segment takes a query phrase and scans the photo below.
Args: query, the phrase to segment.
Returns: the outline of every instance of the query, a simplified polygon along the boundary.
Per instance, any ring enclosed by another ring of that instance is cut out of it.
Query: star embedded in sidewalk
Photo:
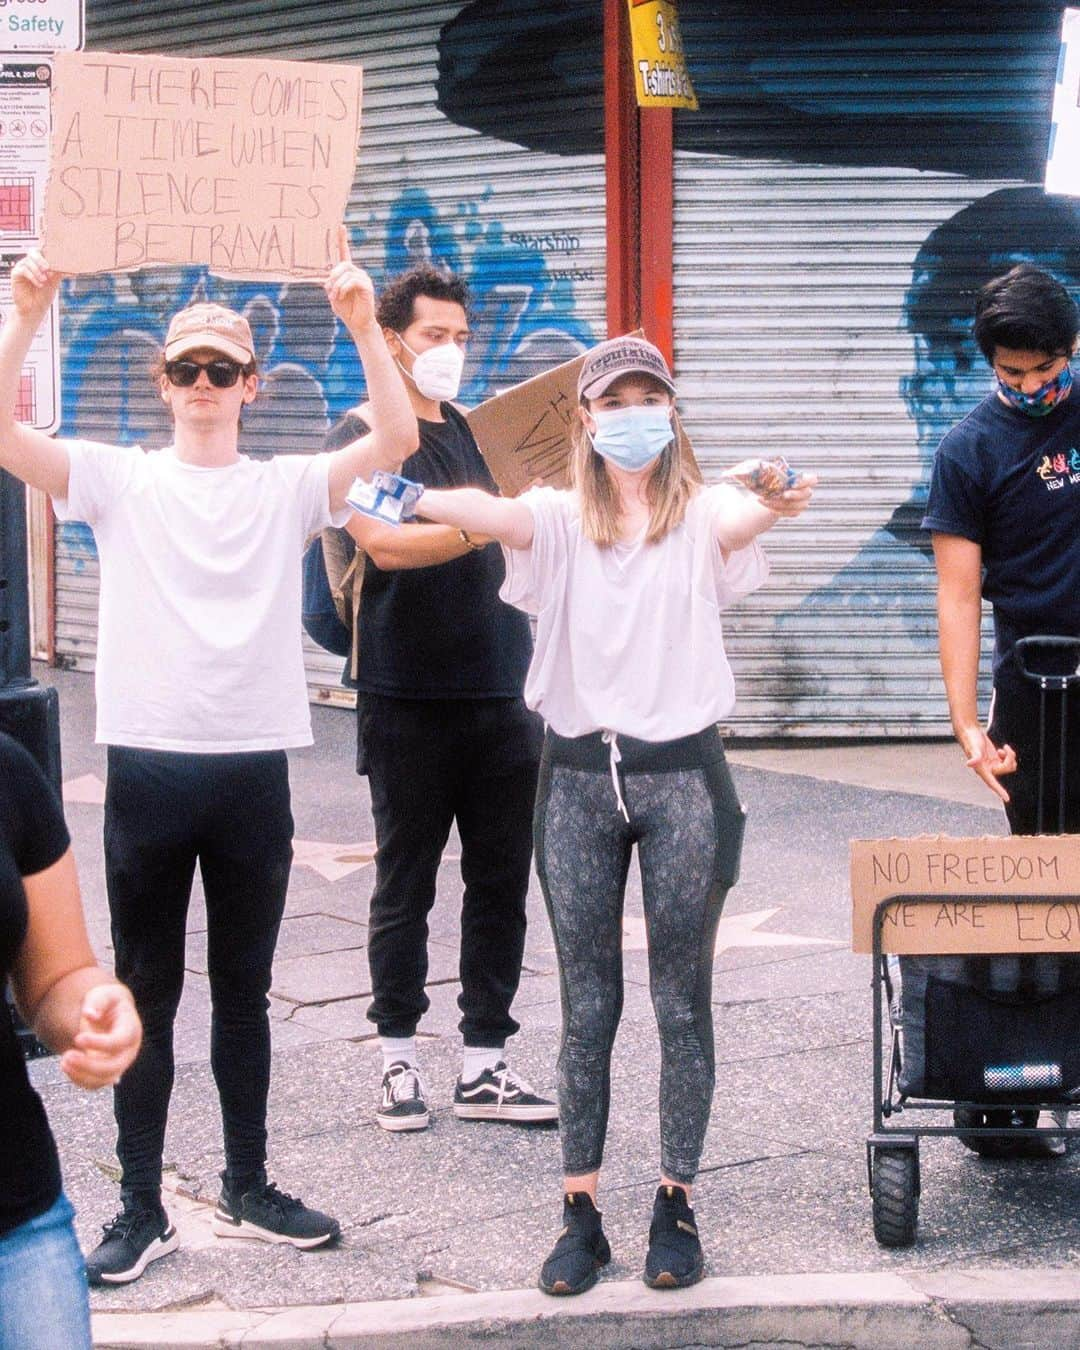
[[[791,934],[756,931],[779,911],[780,907],[767,909],[721,917],[718,927],[716,946],[716,954],[737,947],[770,947],[824,945],[841,945],[831,940]],[[644,918],[639,916],[628,916],[623,920],[623,951],[647,950]]]
[[[105,800],[105,784],[95,774],[89,773],[74,779],[66,780],[63,785],[63,800],[65,804],[84,804],[103,805]]]
[[[293,839],[294,864],[310,867],[332,883],[347,876],[374,861],[376,846],[374,841],[342,843]],[[459,861],[460,855],[445,851],[442,856],[442,863]]]
[[[371,863],[374,859],[376,845],[370,841],[350,843],[328,842],[293,839],[294,864],[310,867],[329,881],[336,881]]]

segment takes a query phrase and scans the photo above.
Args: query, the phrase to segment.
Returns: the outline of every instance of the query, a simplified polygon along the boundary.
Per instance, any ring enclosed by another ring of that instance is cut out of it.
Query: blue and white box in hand
[[[413,518],[415,506],[423,492],[423,485],[395,474],[383,471],[375,471],[370,482],[357,478],[353,483],[346,497],[347,504],[359,513],[393,526]]]

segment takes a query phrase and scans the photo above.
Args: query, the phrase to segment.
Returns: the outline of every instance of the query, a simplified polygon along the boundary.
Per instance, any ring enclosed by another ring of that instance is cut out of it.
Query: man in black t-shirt
[[[384,1071],[376,1121],[389,1132],[424,1129],[430,1117],[416,1049],[416,1027],[430,1003],[426,995],[428,916],[435,899],[437,873],[451,826],[456,821],[461,843],[462,901],[459,1005],[465,1056],[452,1107],[460,1118],[517,1122],[553,1121],[558,1111],[505,1064],[504,1043],[519,1028],[508,1011],[520,981],[531,851],[531,819],[543,727],[521,698],[532,644],[527,619],[497,598],[505,570],[499,546],[449,527],[419,522],[396,528],[356,515],[347,527],[365,556],[358,634],[358,770],[369,778],[377,844],[375,888],[370,901],[368,950],[373,996],[368,1015],[379,1029]],[[403,464],[402,474],[430,486],[496,488],[455,399],[468,337],[465,283],[430,266],[417,266],[395,279],[380,295],[377,316],[420,423],[420,449]],[[367,425],[367,406],[350,413],[328,434],[327,449],[352,441]]]
[[[1080,316],[1068,292],[1051,274],[1023,263],[981,288],[976,305],[975,339],[997,378],[996,389],[943,438],[935,459],[924,527],[932,532],[937,573],[940,653],[953,727],[971,768],[1004,803],[1013,834],[1036,832],[1040,766],[1046,791],[1044,828],[1057,828],[1058,737],[1048,735],[1046,763],[1039,763],[1039,691],[1020,671],[1014,646],[1019,637],[1047,634],[1080,638],[1080,396],[1073,391],[1070,361],[1080,329]],[[981,599],[992,603],[995,627],[994,694],[990,727],[983,730],[976,707]],[[1080,830],[1080,737],[1071,736],[1065,829]],[[1051,674],[1076,669],[1076,657],[1046,648],[1034,650],[1027,664]],[[1080,695],[1069,697],[1069,727],[1080,727]],[[1052,708],[1048,726],[1057,733],[1056,708]]]

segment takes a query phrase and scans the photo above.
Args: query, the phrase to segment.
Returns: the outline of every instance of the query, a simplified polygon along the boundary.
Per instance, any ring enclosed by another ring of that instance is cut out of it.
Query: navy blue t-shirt
[[[6,981],[28,930],[28,908],[22,879],[53,865],[67,851],[69,837],[56,794],[30,754],[13,739],[0,732],[0,989]],[[49,1209],[60,1193],[60,1172],[56,1149],[39,1096],[31,1088],[6,1001],[0,998],[0,1235]]]
[[[1080,394],[1075,387],[1067,399],[1045,417],[1032,417],[1012,409],[991,393],[943,438],[936,454],[923,528],[962,537],[981,545],[984,570],[983,594],[993,607],[998,661],[1018,637],[1040,633],[1080,636]]]
[[[410,699],[521,697],[532,649],[528,616],[498,599],[505,572],[500,546],[493,543],[445,563],[427,567],[382,571],[366,558],[359,618],[359,654],[357,688],[362,693]],[[403,463],[402,475],[429,487],[447,488],[474,486],[494,492],[497,488],[463,416],[450,404],[442,403],[443,422],[419,421],[419,449]],[[335,449],[367,433],[368,426],[351,412],[327,434],[326,449]]]

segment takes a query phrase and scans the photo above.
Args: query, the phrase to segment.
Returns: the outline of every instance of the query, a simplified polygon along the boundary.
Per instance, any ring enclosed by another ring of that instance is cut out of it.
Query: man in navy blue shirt
[[[924,527],[932,532],[937,575],[940,655],[953,729],[972,769],[1004,803],[1013,834],[1036,832],[1039,765],[1039,690],[1020,673],[1013,646],[1020,637],[1047,634],[1080,637],[1080,396],[1073,391],[1072,356],[1080,327],[1080,314],[1066,289],[1050,273],[1023,263],[983,286],[976,303],[975,338],[996,377],[996,388],[944,437],[936,455]],[[994,693],[988,729],[979,720],[976,695],[982,598],[992,604],[995,630]],[[1080,744],[1070,757],[1066,829],[1080,830]],[[1057,737],[1049,736],[1045,771],[1048,827],[1057,822]],[[1079,727],[1080,696],[1070,699],[1070,725]],[[1039,668],[1055,674],[1054,653],[1045,648]]]

